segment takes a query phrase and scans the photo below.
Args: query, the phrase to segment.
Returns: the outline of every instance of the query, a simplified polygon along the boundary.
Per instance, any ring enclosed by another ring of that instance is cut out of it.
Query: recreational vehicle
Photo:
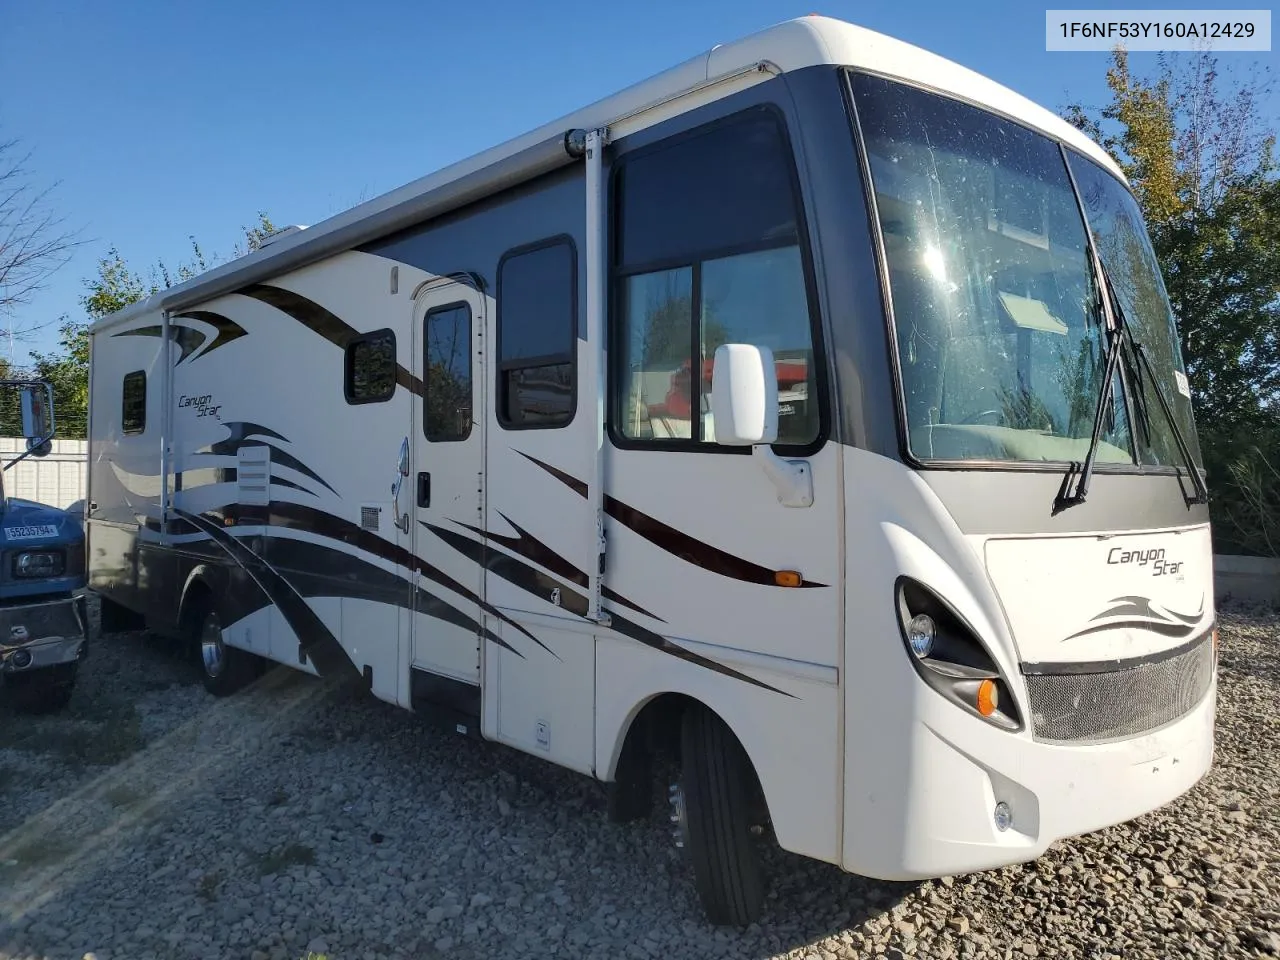
[[[266,660],[363,684],[374,696],[606,782],[615,819],[651,813],[654,757],[670,749],[679,771],[666,802],[708,917],[739,925],[758,915],[765,891],[759,841],[881,879],[938,877],[1034,859],[1058,840],[1127,820],[1183,795],[1211,766],[1217,642],[1206,495],[1179,337],[1137,203],[1111,157],[1072,125],[996,83],[928,52],[840,21],[808,16],[729,43],[523,136],[310,227],[289,228],[252,253],[104,319],[93,327],[88,555],[106,626],[136,622],[198,642],[208,689],[231,694]]]

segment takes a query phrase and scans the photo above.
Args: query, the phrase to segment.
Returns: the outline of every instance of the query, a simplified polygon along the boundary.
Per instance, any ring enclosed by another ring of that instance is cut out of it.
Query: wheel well
[[[181,632],[185,634],[196,626],[195,619],[206,611],[213,598],[213,591],[205,579],[197,574],[193,574],[183,591],[179,609],[178,625]]]
[[[653,697],[642,706],[631,721],[623,738],[613,773],[613,780],[620,785],[630,779],[634,789],[644,789],[636,781],[634,770],[651,770],[656,760],[662,760],[678,765],[681,759],[681,730],[684,713],[693,706],[701,706],[716,715],[725,725],[728,731],[742,749],[753,783],[755,798],[764,819],[768,817],[767,805],[757,772],[749,754],[732,728],[717,711],[690,695],[668,692]]]

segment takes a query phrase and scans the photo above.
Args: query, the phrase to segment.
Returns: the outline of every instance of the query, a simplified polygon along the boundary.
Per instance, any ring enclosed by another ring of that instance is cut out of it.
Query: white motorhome
[[[764,899],[756,838],[879,879],[942,876],[1034,859],[1055,841],[1129,819],[1184,794],[1211,766],[1216,677],[1216,637],[1207,500],[1176,326],[1137,204],[1109,155],[1055,115],[957,64],[847,23],[809,16],[727,44],[540,129],[263,247],[97,323],[92,332],[89,558],[106,625],[137,622],[199,642],[209,689],[230,694],[264,661],[360,679],[375,696],[610,783],[611,813],[624,820],[650,811],[651,756],[669,746],[680,758],[672,812],[711,920],[749,922]]]

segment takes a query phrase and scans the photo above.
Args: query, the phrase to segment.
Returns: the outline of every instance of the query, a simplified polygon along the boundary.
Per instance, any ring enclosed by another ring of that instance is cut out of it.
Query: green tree
[[[1128,178],[1141,205],[1178,323],[1182,352],[1192,387],[1219,549],[1269,552],[1265,540],[1248,537],[1235,522],[1248,503],[1273,502],[1276,490],[1255,488],[1275,482],[1276,452],[1258,440],[1280,438],[1280,198],[1274,120],[1262,110],[1272,86],[1268,74],[1224,72],[1210,53],[1159,58],[1152,76],[1137,76],[1124,50],[1115,51],[1106,77],[1111,100],[1099,109],[1071,104],[1064,116],[1108,149]]]

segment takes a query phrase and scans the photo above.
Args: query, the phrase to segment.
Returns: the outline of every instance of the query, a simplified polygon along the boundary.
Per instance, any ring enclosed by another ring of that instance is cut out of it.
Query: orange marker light
[[[977,692],[976,705],[980,714],[985,717],[989,717],[999,708],[999,692],[996,683],[990,679],[982,680]]]
[[[788,570],[775,571],[775,584],[782,587],[800,587],[803,582],[803,578],[800,572]]]

